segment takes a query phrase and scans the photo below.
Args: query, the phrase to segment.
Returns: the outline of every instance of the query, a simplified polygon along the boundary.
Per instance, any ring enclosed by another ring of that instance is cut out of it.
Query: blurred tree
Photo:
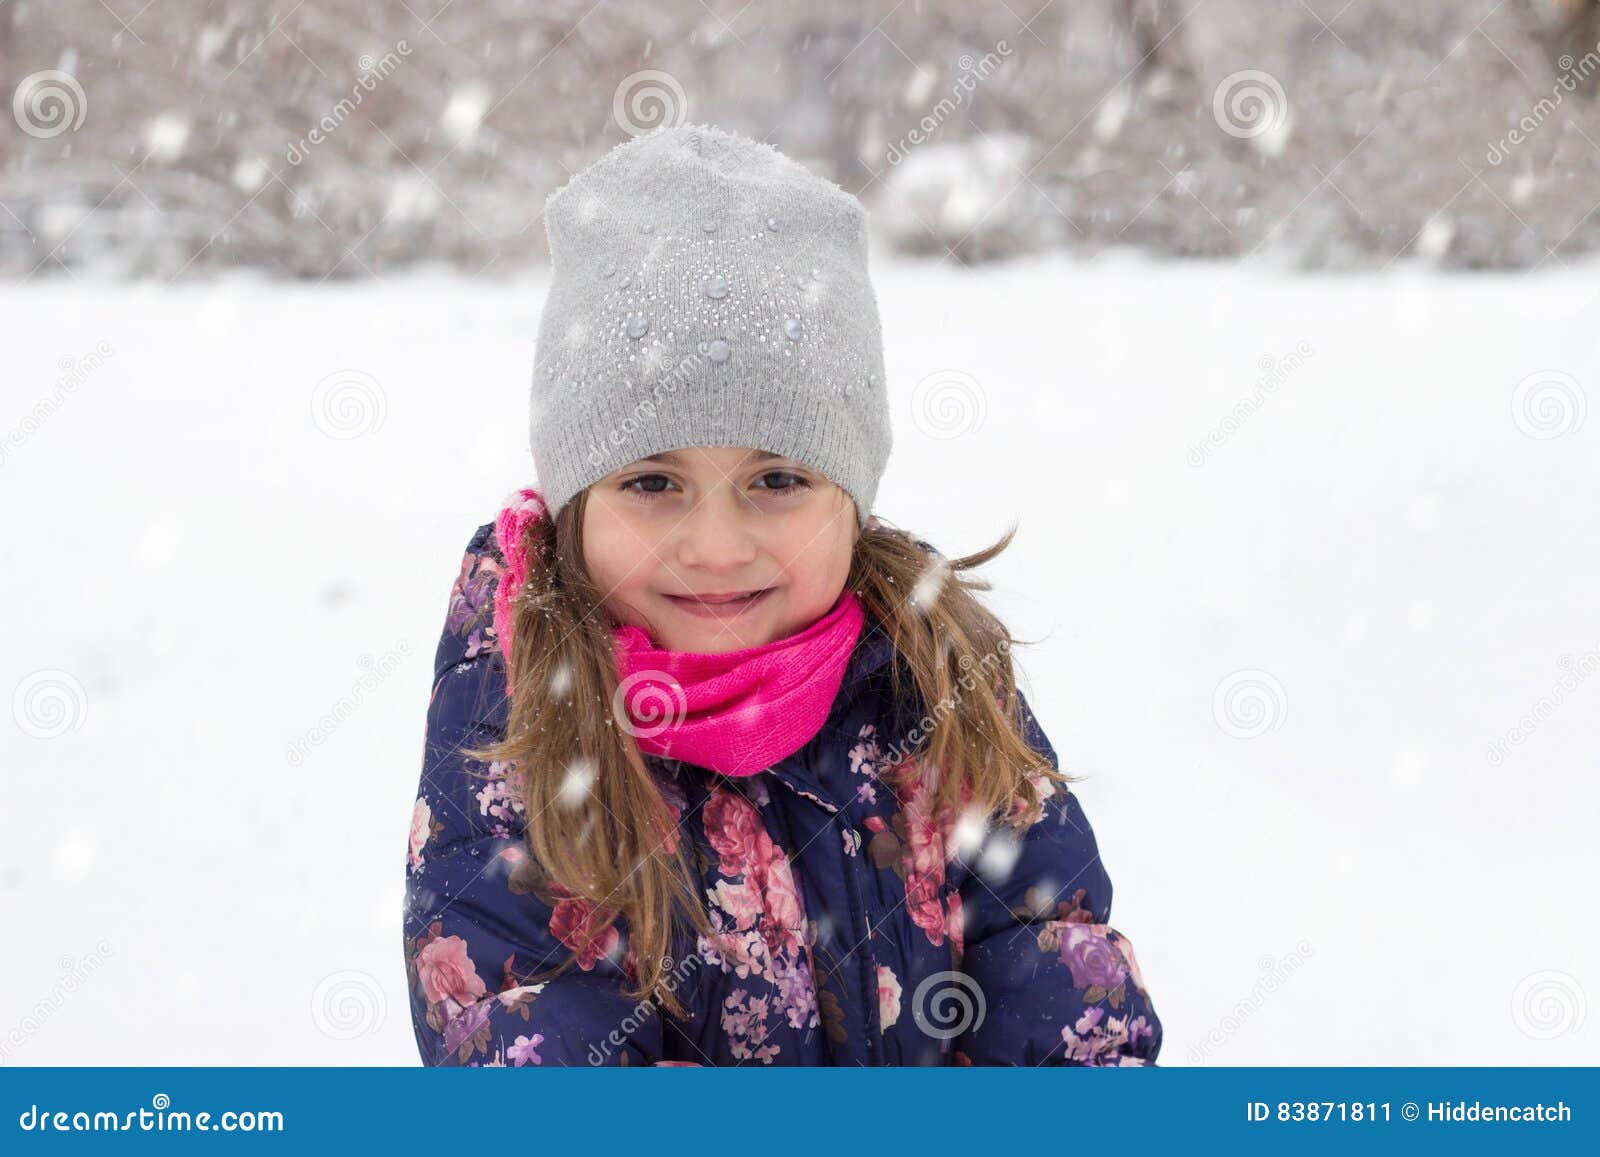
[[[903,250],[974,262],[1063,245],[1085,250],[1131,245],[1168,255],[1264,256],[1305,265],[1383,265],[1400,255],[1462,266],[1528,267],[1567,260],[1600,244],[1600,111],[1592,99],[1600,70],[1600,5],[1594,0],[1455,0],[1425,6],[1334,0],[1265,5],[1238,0],[1009,0],[1005,5],[946,0],[812,0],[804,5],[716,0],[594,5],[591,0],[493,0],[420,9],[413,0],[221,0],[199,9],[131,0],[15,0],[0,8],[0,69],[14,114],[0,140],[0,269],[16,276],[85,266],[171,278],[214,267],[245,266],[302,278],[361,277],[424,259],[475,272],[539,259],[545,243],[539,213],[546,194],[627,134],[686,119],[718,123],[770,141],[874,205],[874,226]]]

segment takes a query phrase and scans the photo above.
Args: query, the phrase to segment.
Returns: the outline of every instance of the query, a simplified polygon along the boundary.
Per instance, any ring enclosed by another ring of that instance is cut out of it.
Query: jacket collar
[[[873,675],[885,667],[894,655],[893,642],[885,630],[869,616],[865,623],[841,682],[840,688],[827,720],[817,734],[802,748],[773,766],[768,772],[788,789],[812,801],[831,813],[839,812],[845,803],[823,779],[829,759],[837,762],[840,753],[839,740],[846,730],[842,721],[853,709],[859,697],[866,692]]]
[[[841,682],[841,692],[846,688],[854,688],[886,664],[893,652],[892,641],[882,626],[869,616],[864,623],[861,634]],[[836,701],[835,710],[840,705]]]

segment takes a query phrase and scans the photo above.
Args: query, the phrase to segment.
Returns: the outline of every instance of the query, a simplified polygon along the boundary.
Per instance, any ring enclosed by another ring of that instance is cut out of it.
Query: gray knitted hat
[[[530,407],[530,445],[541,492],[553,517],[575,494],[610,472],[651,454],[696,445],[750,446],[794,459],[829,478],[854,497],[859,524],[865,525],[892,446],[878,312],[867,268],[866,211],[856,198],[761,142],[709,126],[662,127],[615,147],[548,197],[544,212],[553,268],[540,321]]]

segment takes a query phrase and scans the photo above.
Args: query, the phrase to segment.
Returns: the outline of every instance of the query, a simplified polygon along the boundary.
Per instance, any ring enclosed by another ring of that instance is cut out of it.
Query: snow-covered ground
[[[1052,260],[974,270],[878,263],[897,441],[877,510],[955,554],[980,547],[1018,520],[1015,545],[991,567],[995,607],[1034,645],[1021,653],[1031,701],[1078,785],[1117,890],[1112,922],[1132,939],[1167,1031],[1164,1064],[1595,1063],[1600,1057],[1600,928],[1593,922],[1600,738],[1600,418],[1600,269],[1467,277],[1393,268],[1384,276],[1298,276],[1227,266]],[[543,283],[420,276],[318,288],[239,281],[165,289],[68,279],[0,287],[7,369],[0,381],[0,684],[12,710],[0,730],[6,804],[0,894],[9,948],[0,958],[0,1060],[9,1064],[415,1064],[399,934],[404,862],[434,646],[463,545],[512,487],[529,481],[524,404]]]

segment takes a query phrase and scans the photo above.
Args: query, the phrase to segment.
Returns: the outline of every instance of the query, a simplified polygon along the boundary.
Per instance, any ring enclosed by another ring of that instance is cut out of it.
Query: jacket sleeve
[[[1154,1065],[1163,1034],[1129,941],[1109,925],[1112,886],[1089,823],[1074,793],[1039,776],[1035,785],[1043,798],[1040,817],[1025,833],[995,824],[977,851],[967,856],[959,887],[964,947],[960,967],[966,986],[975,989],[973,1024],[956,1040],[956,1061],[974,1065]],[[1028,744],[1059,766],[1055,752],[1023,698],[1022,711]]]
[[[633,1001],[625,995],[625,936],[617,924],[601,927],[586,904],[551,892],[526,856],[525,816],[500,763],[487,765],[462,756],[461,748],[483,746],[503,736],[507,716],[503,662],[493,639],[490,610],[498,561],[476,535],[452,590],[450,612],[435,661],[435,680],[428,708],[423,762],[408,851],[404,944],[413,1027],[422,1061],[428,1065],[649,1065],[662,1059],[662,1026],[654,1003]],[[527,979],[576,953],[578,963],[554,979],[533,986]]]

